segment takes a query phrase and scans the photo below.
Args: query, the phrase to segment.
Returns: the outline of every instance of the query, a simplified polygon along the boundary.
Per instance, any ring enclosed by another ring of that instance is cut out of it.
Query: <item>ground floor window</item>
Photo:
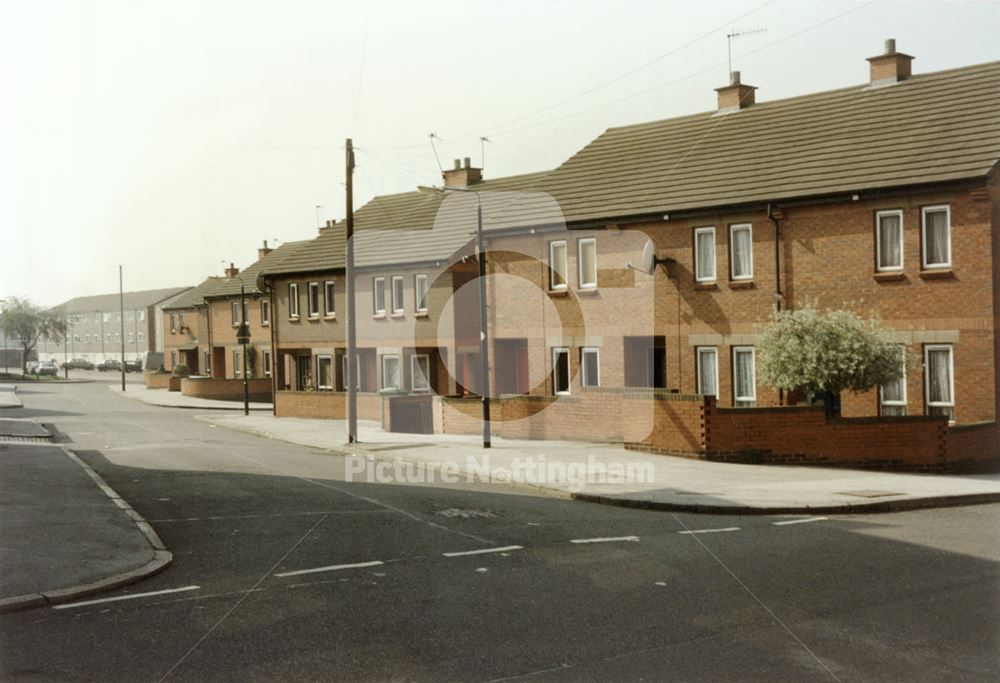
[[[320,390],[332,390],[334,385],[333,368],[333,358],[329,355],[318,355],[316,360],[317,368],[317,385]]]
[[[554,348],[552,351],[552,375],[553,393],[559,395],[566,395],[570,394],[570,379],[569,352],[568,348]]]
[[[401,389],[400,364],[400,359],[398,355],[382,355],[382,389]]]
[[[718,396],[718,350],[714,347],[697,347],[696,352],[697,374],[697,392],[702,395],[713,396]]]
[[[734,405],[738,407],[750,407],[754,405],[756,400],[755,385],[755,351],[753,347],[733,347],[733,395]]]
[[[927,415],[945,415],[950,421],[954,421],[954,385],[953,362],[953,349],[951,345],[927,345],[924,349],[925,379]]]
[[[170,357],[171,361],[171,368],[175,368],[177,365],[177,352],[175,351],[171,351]]]
[[[411,357],[411,387],[413,392],[426,392],[431,389],[429,380],[430,374],[429,356],[426,354],[416,354]]]
[[[262,351],[263,374],[265,378],[271,377],[272,373],[271,351]],[[207,353],[206,356],[207,359]]]
[[[600,386],[599,355],[599,349],[585,347],[581,349],[581,369],[582,375],[581,379],[583,387],[596,387]]]
[[[906,365],[905,361],[906,355],[906,348],[902,344],[899,348],[900,352],[900,361],[902,373],[899,379],[880,387],[880,406],[879,411],[881,416],[906,416]]]
[[[338,379],[337,388],[338,391],[347,391],[346,379],[349,375],[348,368],[348,355],[345,353],[341,353],[341,373]],[[360,354],[355,354],[355,390],[361,390],[361,379],[362,367]]]
[[[233,361],[234,373],[235,377],[242,377],[242,372],[241,355],[239,351],[233,350]]]
[[[206,351],[204,353],[204,372],[208,375],[211,371],[211,356],[210,352]]]
[[[309,356],[304,355],[296,357],[295,361],[297,385],[297,390],[309,390],[313,388],[313,384],[311,370],[311,360]]]

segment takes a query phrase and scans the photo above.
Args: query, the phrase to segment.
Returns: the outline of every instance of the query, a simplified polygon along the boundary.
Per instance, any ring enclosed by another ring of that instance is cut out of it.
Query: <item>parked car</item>
[[[34,368],[33,373],[38,376],[48,375],[49,376],[58,376],[59,366],[55,361],[46,361],[40,363]]]
[[[26,362],[25,369],[25,374],[27,375],[34,374],[34,370],[40,365],[40,362],[36,360],[31,360]]]
[[[111,359],[107,359],[97,365],[97,370],[102,372],[107,371],[121,371],[121,365],[118,360]]]
[[[95,366],[93,363],[85,359],[76,358],[65,362],[62,364],[62,368],[75,369],[93,370]]]
[[[142,364],[141,360],[126,360],[125,365],[125,372],[142,372]]]

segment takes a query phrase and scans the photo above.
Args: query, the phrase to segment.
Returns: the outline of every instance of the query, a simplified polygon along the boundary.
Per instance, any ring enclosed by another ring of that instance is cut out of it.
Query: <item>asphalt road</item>
[[[641,680],[998,680],[1000,670],[1000,505],[877,515],[821,518],[711,516],[630,510],[531,496],[479,485],[448,487],[346,483],[344,457],[208,427],[183,410],[156,408],[114,396],[102,384],[32,387],[21,394],[26,407],[9,416],[32,416],[61,428],[74,449],[151,522],[176,558],[166,571],[130,588],[99,596],[131,598],[0,616],[0,680],[156,681],[161,680]]]

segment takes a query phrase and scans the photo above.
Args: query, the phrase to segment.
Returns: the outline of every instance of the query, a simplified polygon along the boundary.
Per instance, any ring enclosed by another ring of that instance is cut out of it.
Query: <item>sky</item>
[[[758,86],[757,102],[865,83],[868,77],[867,57],[882,53],[885,38],[896,38],[898,50],[915,56],[915,74],[1000,60],[1000,1],[819,0],[675,1],[597,0],[491,0],[343,3],[330,0],[66,1],[0,0],[0,297],[25,297],[46,306],[74,297],[117,291],[120,263],[127,290],[193,285],[223,271],[223,262],[249,266],[262,242],[309,239],[323,221],[344,216],[344,140],[351,136],[357,148],[355,207],[375,196],[440,183],[439,165],[467,155],[479,166],[485,148],[485,178],[552,169],[608,128],[714,109],[716,88],[727,83],[727,33],[744,33],[732,41],[733,68],[741,71],[743,82]]]

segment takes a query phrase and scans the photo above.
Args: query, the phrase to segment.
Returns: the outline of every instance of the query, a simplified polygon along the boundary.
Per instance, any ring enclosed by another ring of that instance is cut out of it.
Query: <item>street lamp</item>
[[[467,188],[449,187],[441,188],[420,186],[418,190],[422,192],[429,192],[443,194],[449,192],[457,192],[475,194],[477,202],[476,213],[477,226],[476,231],[476,245],[479,276],[478,280],[481,372],[480,384],[482,407],[482,422],[483,448],[487,449],[491,447],[489,363],[488,352],[488,323],[486,301],[486,256],[484,246],[484,242],[481,195],[479,191]]]
[[[250,333],[247,321],[247,310],[245,298],[245,287],[241,277],[237,276],[241,283],[240,295],[241,317],[241,322],[237,330],[236,340],[242,349],[241,356],[242,368],[244,415],[249,416],[249,399],[247,369],[247,346],[250,341]]]

